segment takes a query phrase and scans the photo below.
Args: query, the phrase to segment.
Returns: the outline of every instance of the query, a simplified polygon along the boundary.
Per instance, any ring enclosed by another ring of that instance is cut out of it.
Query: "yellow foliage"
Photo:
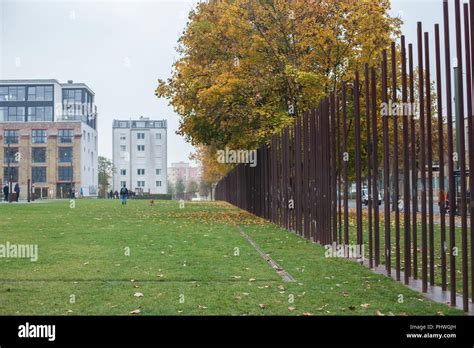
[[[382,50],[388,48],[393,38],[399,35],[400,19],[389,16],[390,0],[342,0],[332,1],[310,0],[268,0],[264,1],[246,0],[200,2],[190,15],[188,24],[179,42],[178,51],[182,56],[174,65],[172,75],[167,81],[160,80],[155,95],[167,98],[181,117],[179,132],[194,144],[203,144],[221,148],[227,146],[235,148],[256,148],[289,123],[295,114],[316,106],[319,99],[334,90],[339,90],[341,80],[352,80],[357,69],[361,69],[366,62],[374,66],[378,61]]]

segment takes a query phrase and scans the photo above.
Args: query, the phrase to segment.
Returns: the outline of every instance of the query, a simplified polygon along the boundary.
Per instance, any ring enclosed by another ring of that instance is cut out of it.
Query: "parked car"
[[[368,206],[368,202],[369,198],[368,194],[368,190],[367,188],[363,188],[362,191],[362,201],[364,205]],[[378,205],[381,205],[382,199],[379,191],[378,193]]]

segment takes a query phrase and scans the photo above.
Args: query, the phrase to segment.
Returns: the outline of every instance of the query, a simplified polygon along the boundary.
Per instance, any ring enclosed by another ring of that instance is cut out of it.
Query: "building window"
[[[122,141],[126,141],[126,136],[124,135],[120,135],[120,140]]]
[[[87,111],[85,106],[82,101],[82,90],[78,89],[63,89],[63,107],[66,115],[86,115]]]
[[[5,121],[8,119],[8,107],[0,107],[0,122]]]
[[[125,176],[126,174],[126,169],[121,169],[120,171],[120,175]]]
[[[6,147],[8,148],[4,148],[4,163],[7,164],[13,164],[18,163],[20,158],[18,150],[20,149],[16,148],[10,148]]]
[[[145,169],[137,169],[137,175],[145,175]]]
[[[126,150],[126,145],[120,145],[120,150],[121,152],[125,152]]]
[[[46,148],[44,147],[33,147],[32,150],[32,162],[35,163],[45,163],[46,161]]]
[[[140,153],[141,152],[145,151],[145,145],[137,145],[137,149]]]
[[[63,89],[63,101],[67,102],[69,104],[78,104],[82,103],[82,90],[78,89]]]
[[[58,131],[59,138],[59,142],[62,143],[72,143],[73,137],[73,130],[71,129],[63,129]]]
[[[156,181],[156,185],[157,187],[161,187],[162,186],[162,182],[160,181]]]
[[[156,175],[160,175],[161,173],[161,169],[156,169]]]
[[[46,86],[45,89],[45,101],[52,101],[53,99],[53,87],[51,86]]]
[[[145,181],[137,181],[137,187],[144,187],[145,185]]]
[[[145,133],[143,133],[139,132],[138,134],[137,132],[137,139],[141,140],[139,139],[145,139]]]
[[[8,87],[4,86],[2,87],[0,87],[0,101],[8,101]]]
[[[161,133],[156,133],[155,136],[156,141],[157,140],[161,140]]]
[[[53,99],[53,87],[51,86],[37,86],[35,87],[28,87],[28,101],[52,101]]]
[[[46,181],[46,167],[32,167],[32,183],[45,183]]]
[[[18,182],[18,167],[4,167],[4,181],[9,182]]]
[[[72,162],[73,156],[73,148],[71,147],[59,147],[58,150],[58,154],[59,162],[62,163],[68,163]]]
[[[146,122],[140,121],[141,122],[136,122],[136,128],[145,128],[146,126]]]
[[[32,143],[35,144],[45,144],[47,141],[47,135],[46,130],[32,130]]]
[[[19,130],[4,130],[4,144],[18,144],[19,142]]]
[[[58,177],[59,181],[72,181],[73,179],[73,168],[69,166],[70,167],[58,167]]]
[[[25,107],[10,107],[9,106],[8,111],[7,121],[11,121],[24,122],[25,120]]]
[[[54,108],[47,106],[49,107],[28,107],[28,121],[52,121],[53,109]]]
[[[21,86],[11,86],[7,87],[0,87],[0,101],[25,101],[25,87]]]
[[[122,121],[120,122],[119,123],[119,127],[122,128],[127,128],[127,122]]]
[[[36,87],[28,87],[28,101],[36,101]]]

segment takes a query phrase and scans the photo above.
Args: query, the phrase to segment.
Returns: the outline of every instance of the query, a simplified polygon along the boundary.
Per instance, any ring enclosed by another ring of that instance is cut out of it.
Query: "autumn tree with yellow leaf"
[[[356,69],[361,69],[366,62],[374,66],[379,63],[381,53],[399,33],[400,19],[389,16],[390,1],[384,0],[345,0],[331,1],[309,0],[237,0],[201,2],[189,15],[189,21],[177,47],[180,57],[174,64],[171,77],[165,81],[160,79],[156,92],[156,96],[167,98],[181,118],[179,133],[195,145],[200,144],[221,148],[225,147],[253,149],[268,141],[270,136],[292,122],[294,116],[309,108],[316,107],[319,100],[331,91],[339,90],[341,80],[351,80]]]

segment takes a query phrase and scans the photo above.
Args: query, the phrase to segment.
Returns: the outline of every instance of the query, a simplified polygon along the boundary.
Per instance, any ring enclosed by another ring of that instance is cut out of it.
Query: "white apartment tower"
[[[113,191],[119,191],[124,185],[130,190],[137,193],[163,194],[167,193],[167,125],[166,120],[151,120],[148,118],[141,117],[137,120],[113,120],[113,160],[115,168],[115,172],[113,176]]]

